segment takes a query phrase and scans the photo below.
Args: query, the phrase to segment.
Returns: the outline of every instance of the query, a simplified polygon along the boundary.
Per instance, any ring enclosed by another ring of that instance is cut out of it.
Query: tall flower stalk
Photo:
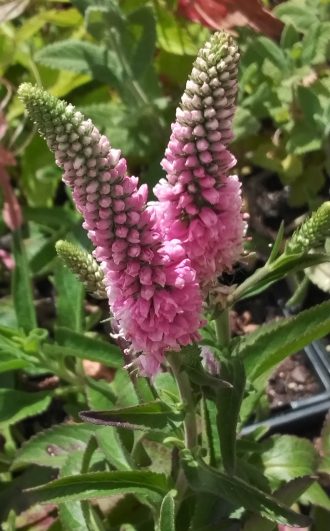
[[[160,230],[147,207],[147,185],[138,186],[138,178],[128,176],[126,162],[119,150],[112,148],[107,138],[99,133],[96,127],[71,105],[52,97],[46,92],[29,84],[23,84],[19,90],[19,94],[42,136],[46,138],[49,147],[55,154],[57,164],[64,170],[63,180],[72,190],[72,196],[78,209],[84,217],[83,225],[95,247],[94,255],[103,267],[106,288],[112,313],[118,322],[121,334],[130,342],[135,353],[140,353],[139,366],[146,375],[154,375],[162,361],[165,350],[177,350],[198,338],[198,329],[201,324],[201,295],[195,272],[180,241],[176,239],[162,240]]]
[[[154,191],[159,201],[154,206],[156,216],[166,238],[180,238],[202,285],[208,284],[224,271],[229,270],[241,254],[245,223],[243,219],[240,186],[237,176],[227,174],[237,161],[226,147],[233,137],[232,126],[237,90],[237,68],[239,57],[237,46],[232,37],[224,32],[220,32],[213,35],[200,51],[194,65],[179,107],[176,112],[176,120],[172,127],[172,134],[161,165],[168,175],[157,184]]]

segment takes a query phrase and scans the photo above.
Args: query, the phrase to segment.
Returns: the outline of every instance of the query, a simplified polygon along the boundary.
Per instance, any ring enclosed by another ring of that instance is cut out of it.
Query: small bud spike
[[[100,299],[107,299],[106,289],[104,283],[104,275],[102,269],[93,256],[83,249],[67,241],[59,240],[55,246],[57,254],[64,263],[77,277],[84,285],[87,291],[97,298]]]
[[[326,238],[330,237],[330,200],[322,204],[308,219],[304,221],[302,225],[294,232],[286,247],[285,254],[292,254],[307,253],[308,251],[323,246]]]

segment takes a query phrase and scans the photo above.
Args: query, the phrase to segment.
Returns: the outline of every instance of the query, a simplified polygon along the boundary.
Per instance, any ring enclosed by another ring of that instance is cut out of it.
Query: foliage
[[[122,146],[132,170],[152,186],[162,174],[158,166],[167,141],[176,104],[197,51],[210,31],[177,15],[175,1],[150,2],[91,0],[19,2],[14,0],[0,4],[0,145],[1,164],[9,155],[14,159],[7,170],[23,212],[19,226],[0,220],[0,373],[0,520],[5,530],[147,530],[171,531],[176,529],[244,531],[274,531],[275,522],[304,526],[311,522],[299,504],[312,505],[318,531],[326,530],[329,501],[319,479],[329,472],[329,420],[325,423],[321,437],[322,450],[320,456],[309,441],[293,436],[270,435],[260,441],[258,431],[242,436],[241,429],[251,416],[271,371],[291,353],[330,332],[329,301],[297,314],[270,323],[250,334],[224,344],[216,322],[239,301],[262,292],[272,284],[308,267],[312,274],[329,260],[321,241],[316,253],[309,244],[290,253],[281,230],[267,263],[229,293],[227,309],[218,306],[208,313],[201,346],[210,349],[221,366],[221,375],[210,373],[197,344],[169,357],[164,370],[150,381],[124,369],[124,345],[112,330],[107,302],[90,298],[74,274],[57,258],[55,243],[67,238],[101,279],[101,275],[89,254],[90,248],[69,195],[64,190],[46,145],[27,123],[15,91],[21,81],[30,81],[46,87],[51,94],[69,99],[98,125],[115,146]],[[242,51],[241,92],[236,121],[236,148],[240,166],[261,167],[279,176],[285,186],[290,186],[290,201],[295,205],[318,203],[329,166],[327,143],[329,135],[328,2],[288,0],[274,10],[285,26],[279,43],[246,29],[239,30]],[[1,208],[7,199],[0,197]]]
[[[237,152],[242,164],[253,164],[279,176],[284,186],[289,186],[291,204],[295,206],[306,204],[313,205],[325,182],[326,173],[329,173],[329,154],[328,150],[330,105],[329,107],[330,73],[327,64],[329,60],[329,36],[330,32],[329,11],[329,3],[321,0],[290,0],[275,7],[274,12],[285,24],[281,37],[278,43],[265,36],[256,36],[248,30],[241,31],[242,63],[241,61],[240,103],[236,117],[236,126]]]

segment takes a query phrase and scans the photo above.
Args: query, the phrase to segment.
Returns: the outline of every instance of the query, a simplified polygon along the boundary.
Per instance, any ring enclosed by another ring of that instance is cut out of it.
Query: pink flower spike
[[[118,325],[118,333],[130,343],[136,354],[141,354],[139,364],[143,373],[149,376],[159,370],[165,351],[170,350],[180,351],[181,347],[196,340],[201,325],[202,297],[195,271],[192,267],[180,240],[167,238],[164,242],[158,222],[151,208],[147,208],[147,185],[138,186],[138,179],[127,174],[126,163],[119,151],[113,149],[108,141],[93,125],[71,106],[28,84],[22,84],[19,93],[41,134],[45,136],[51,149],[56,152],[57,163],[64,171],[63,179],[72,189],[74,202],[85,219],[84,225],[95,248],[94,255],[101,263],[111,311]],[[186,135],[191,133],[186,127]]]
[[[172,134],[161,165],[167,173],[167,178],[162,180],[154,187],[154,192],[159,201],[151,205],[164,239],[180,238],[201,285],[206,288],[220,274],[231,269],[240,256],[246,227],[242,212],[242,203],[240,185],[236,176],[228,176],[228,172],[237,162],[226,146],[232,137],[232,120],[234,113],[237,88],[237,68],[239,56],[237,47],[232,37],[224,32],[219,32],[214,34],[199,52],[176,114],[176,121],[172,126]]]

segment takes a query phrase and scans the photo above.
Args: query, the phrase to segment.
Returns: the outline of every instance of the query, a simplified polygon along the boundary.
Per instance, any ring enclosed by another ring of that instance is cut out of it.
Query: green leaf
[[[82,506],[81,502],[77,501],[72,501],[70,502],[60,504],[59,509],[59,515],[60,521],[64,529],[68,531],[90,531]],[[75,452],[67,455],[66,460],[61,469],[61,477],[71,476],[75,474],[79,474],[83,458],[83,452],[75,451]]]
[[[33,489],[29,489],[29,492],[33,492],[37,500],[42,503],[58,503],[72,501],[106,497],[119,494],[132,494],[150,497],[157,499],[161,496],[164,496],[168,490],[168,481],[165,475],[151,472],[137,470],[139,471],[117,471],[88,473],[59,479]]]
[[[62,207],[26,207],[23,209],[24,219],[28,221],[32,221],[38,224],[57,230],[64,226],[68,228],[76,222],[77,218],[74,212],[70,210],[66,210]]]
[[[55,286],[57,293],[56,303],[57,315],[57,325],[68,327],[75,332],[81,332],[83,327],[83,311],[84,287],[72,272],[60,261],[58,261],[55,273]]]
[[[29,144],[28,149],[25,149],[21,157],[22,171],[20,182],[27,199],[29,207],[51,207],[61,178],[61,170],[54,165],[53,155],[50,151],[44,141],[39,135],[35,135]],[[64,213],[63,221],[68,216]],[[57,219],[60,221],[62,216]],[[63,208],[60,209],[63,213]]]
[[[130,55],[130,61],[133,73],[137,79],[141,78],[152,62],[155,53],[156,33],[155,19],[152,8],[149,6],[142,6],[137,9],[128,15],[127,20],[131,28],[133,26],[137,26],[142,29],[141,36],[137,41]]]
[[[292,0],[289,2],[285,2],[275,7],[274,10],[275,15],[277,16],[287,24],[291,24],[295,27],[298,32],[307,32],[313,22],[317,21],[318,17],[318,2],[314,2],[314,6],[313,8],[309,2],[308,8],[305,2],[301,2],[301,0]]]
[[[65,327],[58,327],[56,330],[56,338],[60,344],[67,348],[63,350],[63,355],[73,355],[82,359],[88,359],[93,361],[97,361],[109,367],[117,368],[121,368],[124,362],[122,353],[118,346],[92,337],[75,332]],[[60,346],[55,347],[60,350]]]
[[[325,491],[319,483],[315,483],[310,487],[306,491],[302,496],[300,501],[304,504],[310,504],[314,506],[318,506],[330,511],[330,501],[328,493]]]
[[[152,402],[140,404],[140,405],[106,411],[86,411],[80,412],[80,416],[84,421],[97,424],[115,426],[130,429],[162,429],[170,425],[174,421],[179,421],[183,419],[183,414],[175,412],[164,403],[158,400]]]
[[[309,477],[300,477],[290,481],[279,489],[274,493],[274,497],[280,501],[282,501],[287,504],[291,505],[300,498],[300,497],[306,490],[315,480]],[[244,526],[243,531],[275,531],[275,527],[274,524],[261,517],[260,515],[253,515],[247,519]]]
[[[24,443],[17,453],[13,463],[13,470],[32,464],[56,468],[61,468],[64,464],[70,454],[84,450],[92,433],[95,433],[95,428],[82,423],[78,424],[61,424],[39,433]]]
[[[16,264],[12,275],[12,290],[16,315],[18,324],[25,332],[28,332],[37,326],[36,314],[33,301],[33,295],[29,268],[24,245],[20,231],[18,230],[12,233],[13,241],[13,252]]]
[[[300,38],[299,34],[292,24],[286,24],[282,32],[281,39],[281,47],[291,49],[292,47]]]
[[[173,14],[165,7],[161,7],[160,3],[155,4],[157,20],[157,41],[159,48],[169,53],[172,53],[178,55],[191,55],[195,56],[203,43],[207,40],[209,33],[205,28],[198,24],[189,23]]]
[[[329,42],[330,22],[322,22],[318,21],[311,24],[302,42],[302,47],[301,60],[303,64],[310,65],[318,65],[326,62],[329,57]]]
[[[86,378],[86,391],[88,406],[92,409],[111,409],[116,403],[117,398],[111,387],[108,381],[104,380],[97,380],[93,378]]]
[[[175,504],[174,499],[175,491],[171,491],[167,493],[162,502],[160,510],[159,527],[158,531],[175,531]]]
[[[264,325],[258,330],[245,337],[239,347],[239,352],[244,362],[248,378],[253,381],[266,372],[270,370],[286,358],[303,348],[311,342],[324,336],[330,332],[330,301],[326,301],[321,304],[306,310],[296,316],[281,319]]]
[[[254,296],[262,292],[273,284],[291,273],[297,272],[321,263],[328,262],[330,258],[329,254],[321,253],[317,253],[301,254],[283,254],[271,263],[258,270],[246,281],[241,284],[237,290],[239,293],[239,297],[235,298],[235,300],[242,299]],[[264,272],[260,272],[262,268]]]
[[[298,477],[312,475],[317,471],[318,457],[316,451],[311,442],[305,439],[289,435],[277,435],[269,438],[265,441],[261,443],[260,452],[256,458],[259,462],[261,461],[264,473],[269,479],[273,481],[274,486],[279,486],[279,481],[289,481]]]
[[[310,522],[309,518],[303,515],[296,513],[277,500],[272,496],[263,492],[252,485],[235,476],[229,476],[219,471],[207,466],[205,463],[185,460],[183,464],[186,476],[191,489],[197,492],[208,492],[235,504],[238,508],[243,507],[248,510],[258,514],[272,521],[284,524],[306,527]]]
[[[105,47],[102,47],[91,43],[72,39],[73,40],[66,40],[45,46],[35,54],[35,60],[40,63],[54,69],[67,70],[89,75],[100,82],[112,85],[118,89],[122,75],[121,67],[116,55]]]
[[[224,388],[219,390],[217,394],[217,424],[220,441],[221,455],[224,468],[230,474],[234,474],[236,463],[236,437],[237,425],[239,417],[240,408],[244,393],[245,387],[245,375],[244,366],[240,358],[235,357],[221,362],[221,375],[224,379],[232,384],[232,388],[228,389]]]
[[[25,368],[29,366],[29,362],[27,360],[18,358],[12,354],[6,353],[1,350],[0,351],[0,373],[6,372],[9,371],[21,369]]]
[[[267,261],[267,264],[271,264],[278,256],[280,252],[281,246],[283,241],[284,233],[284,221],[282,221],[280,226],[274,243],[269,257]]]
[[[98,442],[99,446],[102,450],[108,462],[114,467],[118,470],[131,470],[134,466],[134,464],[131,457],[124,446],[117,431],[114,427],[108,426],[106,427],[102,427],[97,429],[95,436]]]
[[[235,141],[241,140],[252,135],[257,133],[260,128],[260,124],[250,109],[247,109],[239,105],[234,116],[233,126],[234,128]]]
[[[51,401],[51,395],[47,392],[41,392],[29,393],[12,389],[4,389],[0,389],[0,428],[4,428],[12,425],[26,418],[38,415],[47,409]]]
[[[321,459],[318,470],[322,473],[329,474],[330,476],[330,413],[328,413],[326,417],[322,428],[321,435],[321,450],[322,454]]]

